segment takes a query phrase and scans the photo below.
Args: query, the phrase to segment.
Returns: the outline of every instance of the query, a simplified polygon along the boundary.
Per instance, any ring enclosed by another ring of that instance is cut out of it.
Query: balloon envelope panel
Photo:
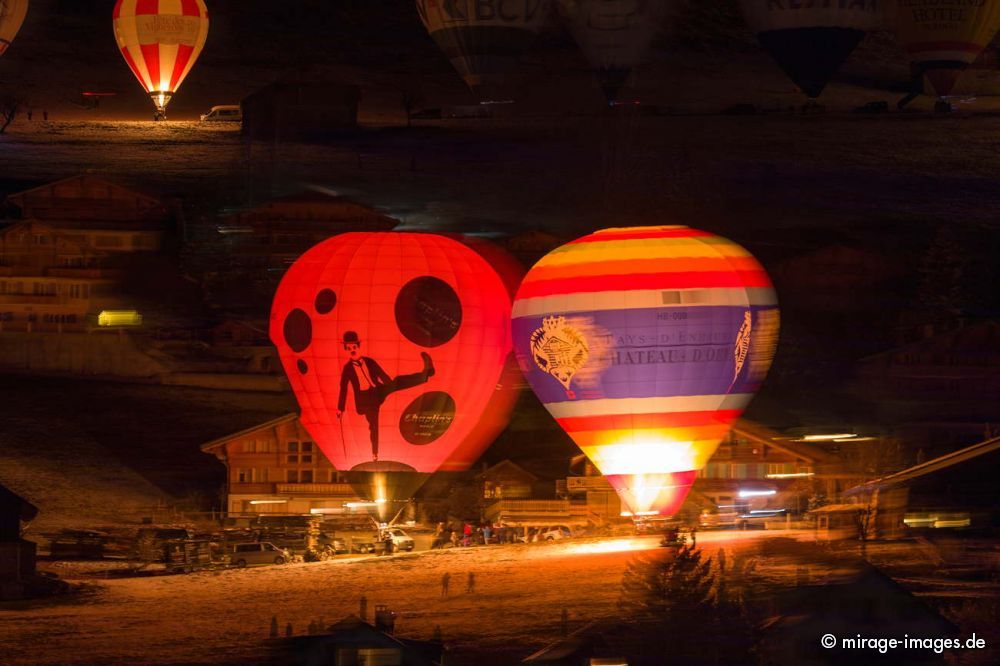
[[[867,32],[877,27],[883,21],[877,0],[837,0],[833,2],[790,2],[786,0],[741,0],[741,9],[748,24],[756,34],[763,47],[769,52],[789,78],[811,98],[818,97],[829,81],[861,41]]]
[[[718,236],[684,227],[648,227],[603,230],[554,250],[530,270],[515,299],[511,322],[516,355],[529,384],[549,411],[615,488],[634,514],[673,513],[684,499],[697,471],[703,467],[762,382],[773,356],[777,340],[778,310],[771,282],[758,262],[740,246]]]
[[[209,15],[204,0],[118,0],[113,15],[115,37],[124,58],[147,93],[165,96],[156,103],[162,108],[187,76],[204,47],[208,35]]]
[[[470,87],[475,90],[485,86],[502,86],[515,66],[518,56],[526,50],[549,18],[551,10],[550,0],[416,0],[416,6],[422,21],[431,37]]]
[[[661,28],[671,3],[665,1],[637,0],[560,0],[559,6],[577,43],[596,72],[608,98],[612,101],[632,69],[648,62],[652,41]]]
[[[29,3],[28,0],[0,0],[0,55],[3,55],[14,39],[21,27],[27,13]]]
[[[491,419],[499,418],[492,407],[510,345],[509,326],[510,299],[500,278],[479,254],[452,239],[428,234],[402,233],[352,233],[335,236],[307,251],[289,270],[279,286],[272,307],[270,332],[301,408],[301,420],[337,470],[389,474],[468,469],[488,444],[481,418],[488,407]]]

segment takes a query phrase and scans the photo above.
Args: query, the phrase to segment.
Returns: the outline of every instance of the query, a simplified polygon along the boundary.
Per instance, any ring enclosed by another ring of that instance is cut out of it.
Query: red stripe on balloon
[[[182,44],[178,45],[178,51],[170,81],[170,90],[175,91],[178,86],[194,50],[194,47]]]
[[[157,87],[160,83],[160,63],[159,44],[145,44],[140,46],[145,64],[147,68],[152,89],[147,92],[158,92]]]
[[[159,0],[137,0],[135,12],[136,16],[143,15],[154,15],[159,14]]]
[[[128,65],[131,69],[144,88],[147,88],[147,84],[142,74],[127,47],[122,47],[121,51]],[[146,92],[152,92],[148,90],[148,88]]]
[[[566,430],[570,432],[611,430],[616,429],[648,429],[682,427],[695,427],[719,424],[730,424],[740,417],[742,410],[718,410],[714,411],[699,411],[663,413],[620,414],[610,415],[560,418],[556,421]]]
[[[606,479],[618,493],[627,506],[634,511],[655,511],[661,515],[668,516],[675,514],[683,504],[697,475],[697,470],[662,474],[653,473],[645,474],[605,475]],[[638,499],[637,492],[647,496],[642,499],[647,506],[632,506],[631,502]]]
[[[182,15],[187,16],[201,17],[201,12],[197,0],[182,0]]]
[[[628,291],[646,289],[738,288],[772,287],[770,280],[765,271],[684,272],[580,277],[575,279],[542,280],[533,282],[529,279],[523,283],[518,293],[518,299],[538,297],[572,293],[576,294],[612,291]]]
[[[113,19],[117,20],[120,16],[124,0],[117,0],[116,4],[113,11]]]
[[[567,245],[626,240],[644,240],[666,238],[684,238],[713,236],[713,234],[699,230],[687,228],[679,229],[649,230],[635,231],[631,229],[619,232],[611,231],[604,231],[586,236],[569,242]]]

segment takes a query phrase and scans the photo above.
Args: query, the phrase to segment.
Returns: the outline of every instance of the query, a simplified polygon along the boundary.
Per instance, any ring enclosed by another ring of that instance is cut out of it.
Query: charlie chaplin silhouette
[[[341,418],[346,405],[347,391],[348,384],[353,388],[354,402],[357,413],[364,416],[368,420],[373,460],[378,461],[378,450],[379,436],[378,432],[380,407],[389,395],[397,391],[408,389],[427,382],[436,373],[429,353],[421,352],[424,368],[421,372],[391,378],[374,359],[360,355],[361,340],[355,331],[346,331],[343,337],[344,348],[348,352],[350,359],[343,367],[341,375],[337,412],[337,419]]]

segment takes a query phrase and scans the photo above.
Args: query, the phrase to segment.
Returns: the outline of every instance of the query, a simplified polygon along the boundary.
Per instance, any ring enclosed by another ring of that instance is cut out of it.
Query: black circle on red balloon
[[[432,391],[421,394],[402,411],[399,424],[400,432],[404,439],[412,445],[426,445],[432,443],[446,433],[454,421],[456,410],[456,404],[454,400],[448,393],[441,391]]]
[[[302,352],[310,345],[312,334],[312,323],[307,313],[300,309],[296,308],[287,315],[284,322],[283,331],[284,339],[291,349],[296,352]]]
[[[304,360],[300,359],[297,362],[297,368],[301,374],[307,374],[308,370],[308,364]]]
[[[450,341],[457,333],[461,325],[463,315],[461,301],[453,288],[441,279],[430,276],[423,276],[412,280],[402,287],[395,301],[395,316],[397,325],[400,331],[410,342],[423,347],[437,347]]]
[[[337,301],[336,293],[332,290],[328,289],[322,289],[317,295],[315,301],[315,308],[318,314],[327,314],[333,310],[336,305]]]

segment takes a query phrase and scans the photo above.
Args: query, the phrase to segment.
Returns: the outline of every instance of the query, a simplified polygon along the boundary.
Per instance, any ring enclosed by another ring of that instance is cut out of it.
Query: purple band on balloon
[[[512,321],[515,350],[528,382],[543,403],[564,402],[569,397],[577,399],[634,398],[752,393],[758,389],[762,375],[750,371],[753,345],[774,343],[760,338],[776,334],[776,328],[761,324],[761,313],[776,314],[776,305],[761,306],[710,306],[609,310],[565,314],[562,322],[550,317],[535,316],[518,318]]]

